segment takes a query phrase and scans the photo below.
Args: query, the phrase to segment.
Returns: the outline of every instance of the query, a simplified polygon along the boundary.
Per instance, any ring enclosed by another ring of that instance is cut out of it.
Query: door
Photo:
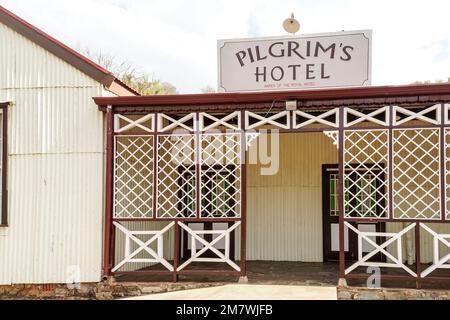
[[[323,206],[323,262],[339,260],[339,205],[338,201],[339,195],[339,178],[338,165],[323,165],[323,196],[322,200]],[[344,234],[344,247],[346,260],[357,260],[358,246],[357,235],[347,227],[345,225]],[[373,184],[375,179],[371,178],[372,173],[368,172],[366,179],[359,179],[359,183],[357,187],[362,189],[366,192],[356,192],[355,194],[367,195],[365,198],[351,200],[353,201],[377,201],[378,192],[370,192],[371,188],[375,189]],[[354,227],[361,231],[368,232],[385,232],[385,223],[381,222],[375,223],[371,221],[366,223],[351,223]],[[372,251],[373,247],[367,241],[363,241],[362,246],[362,254]],[[370,261],[381,261],[384,256],[380,254],[376,254]],[[370,237],[374,242],[379,243],[384,240],[380,237]],[[348,201],[349,195],[345,193],[344,197]],[[359,204],[356,203],[351,206],[357,208]],[[348,186],[348,181],[346,181],[346,189]]]
[[[229,174],[230,171],[235,170],[235,167],[230,165],[227,170],[220,171],[220,166],[211,168],[206,166],[202,168],[202,200],[201,206],[205,213],[210,213],[209,218],[223,218],[227,216],[234,216],[235,200],[233,194],[236,190],[234,185],[236,181],[234,176]],[[183,203],[180,202],[180,208],[190,208],[190,210],[195,212],[195,202],[189,199],[196,199],[195,188],[195,170],[187,170],[183,167],[179,167],[180,176],[184,174],[184,179],[180,181],[179,198],[183,199]],[[208,222],[186,222],[187,226],[193,230],[200,231],[209,231],[228,230],[235,222],[218,222],[217,220]],[[181,258],[186,259],[191,257],[192,240],[186,231],[182,230],[181,245]],[[235,230],[230,235],[229,253],[232,260],[234,259]],[[222,238],[213,246],[225,255],[226,249],[226,245],[225,238]],[[208,242],[212,241],[219,235],[210,233],[198,234]],[[205,258],[218,257],[215,253],[210,250],[206,250],[199,258]],[[205,246],[197,240],[194,244],[197,251],[201,250]],[[190,197],[182,196],[189,193]],[[217,171],[211,170],[216,168]]]

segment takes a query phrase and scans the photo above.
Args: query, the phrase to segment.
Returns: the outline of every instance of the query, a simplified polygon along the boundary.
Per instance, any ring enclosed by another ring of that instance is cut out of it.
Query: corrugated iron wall
[[[279,170],[276,175],[264,176],[259,175],[261,164],[254,165],[248,164],[248,198],[247,213],[248,217],[247,228],[247,260],[254,260],[295,261],[320,262],[322,257],[322,164],[338,163],[338,152],[331,140],[322,133],[290,133],[288,134],[280,134],[280,157]]]
[[[69,277],[84,282],[99,281],[101,276],[103,197],[104,126],[102,113],[98,111],[91,98],[104,94],[101,85],[5,26],[0,25],[0,101],[12,101],[9,114],[9,166],[8,175],[9,197],[9,227],[0,229],[0,284],[21,283],[64,283]],[[81,273],[77,279],[77,269]]]

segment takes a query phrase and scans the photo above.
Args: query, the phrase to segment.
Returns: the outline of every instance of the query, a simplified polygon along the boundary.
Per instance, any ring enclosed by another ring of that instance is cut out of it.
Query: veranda
[[[288,228],[293,235],[304,233],[314,241],[304,241],[303,249],[314,245],[316,232],[308,233],[310,218],[320,222],[321,253],[303,258],[293,253],[288,256],[291,261],[339,261],[339,279],[368,278],[364,268],[397,269],[396,273],[380,273],[385,281],[415,281],[417,288],[424,282],[450,280],[437,269],[448,269],[450,256],[450,85],[416,85],[410,86],[337,89],[266,93],[216,94],[138,97],[94,98],[100,109],[106,113],[107,124],[106,141],[104,276],[135,275],[171,275],[175,282],[180,276],[211,275],[247,276],[246,260],[281,260],[275,252],[289,246],[295,252],[292,243],[282,243],[266,255],[257,252],[264,246],[254,244],[266,237],[271,238],[263,221],[256,220],[259,211],[272,216],[272,221],[280,221],[285,207],[301,220],[286,220],[283,227],[277,231],[280,237]],[[264,199],[264,194],[255,197],[255,170],[251,168],[251,150],[262,136],[279,134],[284,145],[279,151],[281,168],[294,184],[304,176],[320,167],[321,178],[311,184],[322,194],[307,208],[301,206],[312,194],[298,192],[281,208],[256,208]],[[283,168],[286,149],[304,159]],[[303,149],[287,136],[297,137],[313,148]],[[286,109],[286,101],[295,101],[296,110]],[[312,154],[328,153],[316,163]],[[321,213],[320,217],[308,215],[312,211]],[[249,228],[249,212],[253,217]]]

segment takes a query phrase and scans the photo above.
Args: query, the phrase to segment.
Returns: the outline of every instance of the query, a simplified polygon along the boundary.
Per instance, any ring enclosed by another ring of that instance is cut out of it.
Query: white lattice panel
[[[234,130],[241,130],[241,112],[236,110],[235,112],[222,116],[213,115],[206,113],[200,113],[200,131],[206,131],[219,128],[219,127],[223,127],[227,129]]]
[[[268,113],[262,114],[246,111],[245,114],[245,129],[247,130],[256,129],[265,126],[272,126],[277,128],[286,129],[290,128],[290,111],[284,111],[276,113]]]
[[[207,218],[239,217],[241,212],[241,134],[203,134],[201,137],[201,148],[200,152],[201,156],[201,185],[200,190],[201,216]]]
[[[196,113],[191,113],[183,116],[177,117],[173,115],[169,115],[161,113],[158,113],[158,132],[165,133],[178,129],[185,130],[188,132],[194,132],[196,129]]]
[[[176,269],[180,271],[193,262],[225,262],[237,271],[240,271],[240,267],[230,258],[230,251],[231,241],[230,243],[231,233],[242,223],[239,221],[233,224],[232,226],[225,230],[194,230],[188,227],[185,223],[179,222],[180,227],[187,232],[188,236],[191,237],[191,256]],[[225,241],[225,252],[223,253],[215,247],[223,238]],[[200,257],[209,250],[217,256],[212,258],[206,257]],[[215,236],[212,241],[206,241],[202,235],[209,234]],[[201,249],[197,250],[197,242],[203,247]]]
[[[125,265],[135,263],[160,263],[167,269],[170,271],[174,271],[173,267],[164,257],[164,234],[170,230],[175,224],[173,221],[161,230],[131,230],[127,228],[119,222],[113,222],[115,227],[119,232],[123,233],[125,242],[124,247],[124,259],[117,263],[111,271],[113,272],[117,271]],[[154,243],[156,243],[156,251],[150,246]],[[137,248],[133,250],[131,249],[133,244]],[[143,237],[147,237],[150,236],[149,239],[143,239]]]
[[[344,202],[345,206],[345,217],[372,218],[383,218],[387,217],[388,209],[388,150],[388,130],[358,130],[356,131],[345,131],[344,136],[344,162],[345,172],[344,177],[347,182],[344,187],[344,191],[347,196]]]
[[[167,136],[158,136],[158,177],[157,186],[158,190],[157,199],[157,218],[169,218],[192,217],[196,217],[196,170],[195,161],[196,155],[195,135],[169,135]]]
[[[414,228],[416,224],[411,224],[397,233],[377,232],[364,232],[359,230],[349,223],[345,221],[345,225],[352,231],[357,234],[358,240],[358,260],[345,270],[345,274],[348,274],[359,267],[381,267],[400,268],[404,270],[412,276],[415,277],[418,275],[403,263],[403,244],[402,237]],[[369,260],[377,254],[383,254],[390,262],[374,262]],[[389,245],[395,245],[397,250],[397,255],[389,253],[387,249]],[[372,247],[371,251],[367,253],[363,251],[363,243],[365,242],[369,245],[365,247]],[[386,239],[383,243],[379,244],[372,239]]]
[[[114,218],[147,218],[152,217],[153,189],[153,137],[123,136],[116,136],[115,141],[114,174]]]
[[[385,106],[374,110],[370,110],[369,112],[363,112],[349,108],[344,108],[344,127],[351,127],[364,122],[384,126],[389,126],[389,106]]]
[[[405,219],[440,219],[440,176],[439,129],[395,129],[393,132],[393,196],[394,218]]]
[[[393,125],[396,126],[404,124],[414,120],[423,122],[437,125],[441,123],[441,104],[437,104],[430,107],[424,109],[420,111],[416,111],[411,109],[408,109],[397,106],[393,106]]]
[[[155,123],[154,114],[149,114],[142,116],[134,116],[134,118],[131,116],[125,116],[117,113],[114,117],[114,133],[124,133],[130,130],[135,129],[145,131],[142,133],[149,133],[154,132],[155,127]]]
[[[309,126],[309,125],[318,124],[323,125],[328,127],[337,128],[339,127],[339,109],[335,108],[321,113],[317,115],[298,110],[293,112],[293,125],[294,129],[297,129]]]

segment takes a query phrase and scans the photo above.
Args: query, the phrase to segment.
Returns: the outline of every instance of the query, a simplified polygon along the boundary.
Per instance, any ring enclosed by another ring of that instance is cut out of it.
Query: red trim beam
[[[419,99],[428,96],[441,96],[441,100],[450,101],[450,83],[446,84],[418,85],[388,86],[381,86],[309,90],[289,91],[272,92],[226,93],[200,94],[168,95],[163,95],[132,97],[97,97],[93,99],[99,107],[104,107],[108,105],[121,107],[140,106],[166,106],[211,105],[253,103],[271,103],[275,101],[297,100],[302,102],[309,101],[320,101],[344,99],[367,99],[405,97],[417,97],[417,101],[428,100],[426,99]]]

